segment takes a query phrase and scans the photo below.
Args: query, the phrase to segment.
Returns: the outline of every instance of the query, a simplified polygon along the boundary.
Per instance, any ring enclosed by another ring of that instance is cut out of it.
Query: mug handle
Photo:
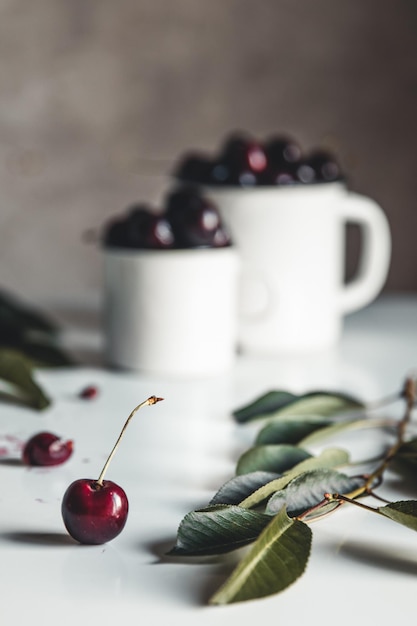
[[[352,312],[361,308],[373,301],[381,290],[387,277],[391,256],[391,235],[388,221],[383,210],[376,202],[369,198],[349,191],[345,202],[341,206],[341,215],[346,223],[355,223],[359,225],[362,235],[362,246],[357,273],[342,289],[339,295],[339,311],[344,314]]]

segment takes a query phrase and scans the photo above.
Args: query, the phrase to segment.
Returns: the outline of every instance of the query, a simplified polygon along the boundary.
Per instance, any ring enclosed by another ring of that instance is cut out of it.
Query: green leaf
[[[269,500],[264,513],[274,515],[285,507],[289,516],[297,516],[320,503],[324,498],[324,493],[339,493],[343,495],[349,495],[364,485],[366,481],[363,477],[350,477],[331,469],[319,469],[306,472],[292,479],[286,487],[274,493]]]
[[[272,413],[296,399],[298,396],[286,391],[270,391],[260,396],[254,401],[234,411],[233,415],[238,422],[243,423]]]
[[[57,332],[57,326],[51,319],[39,311],[35,308],[24,303],[10,293],[4,290],[0,290],[0,327],[1,335],[6,329],[9,333],[13,331],[17,332],[38,331],[52,335]]]
[[[255,471],[265,471],[274,472],[280,474],[290,469],[300,462],[312,456],[310,453],[303,449],[295,446],[280,444],[272,445],[256,446],[251,448],[242,454],[238,461],[235,474],[239,475]]]
[[[242,547],[254,541],[271,519],[264,514],[236,506],[216,505],[188,513],[183,519],[178,529],[176,546],[167,554],[171,556],[202,556],[222,554]]]
[[[408,501],[403,501],[393,502],[385,506],[378,509],[378,512],[394,521],[403,525],[417,532],[417,501],[413,500]]]
[[[224,484],[216,493],[212,499],[209,505],[220,504],[239,504],[242,500],[261,487],[274,479],[279,477],[279,474],[271,472],[259,471],[255,471],[243,475],[235,476]]]
[[[385,427],[389,426],[393,427],[393,423],[386,420],[374,419],[354,419],[339,421],[323,428],[312,432],[299,442],[302,446],[314,444],[325,438],[332,437],[346,431],[353,430],[368,429]]]
[[[32,361],[16,351],[4,349],[0,351],[0,378],[8,384],[7,395],[18,402],[22,402],[32,408],[38,410],[42,410],[50,405],[50,400],[41,387],[35,380],[33,374],[33,363]]]
[[[267,423],[259,432],[255,441],[255,445],[278,444],[290,444],[295,445],[312,433],[320,429],[327,427],[333,423],[330,419],[325,419],[321,417],[313,416],[309,416],[302,419],[282,420],[273,420]]]
[[[237,602],[246,601],[271,595],[284,590],[298,579],[305,570],[311,550],[312,534],[308,526],[299,520],[291,520],[283,508],[278,515],[268,524],[250,550],[240,562],[227,580],[211,598],[209,603],[221,605]]]
[[[338,392],[313,391],[302,395],[296,395],[281,391],[272,391],[258,398],[253,402],[239,409],[232,414],[238,422],[245,422],[263,417],[292,416],[317,415],[315,416],[328,417],[354,410],[364,409],[365,405],[360,401],[350,395]]]
[[[251,508],[260,504],[268,498],[274,493],[282,489],[295,477],[311,470],[322,468],[326,468],[339,467],[349,462],[349,455],[345,450],[337,448],[326,448],[320,455],[308,458],[298,464],[279,478],[275,479],[261,487],[239,503],[241,507]]]
[[[68,353],[56,343],[52,341],[27,340],[18,346],[24,354],[33,360],[37,367],[66,367],[73,366],[75,363]]]

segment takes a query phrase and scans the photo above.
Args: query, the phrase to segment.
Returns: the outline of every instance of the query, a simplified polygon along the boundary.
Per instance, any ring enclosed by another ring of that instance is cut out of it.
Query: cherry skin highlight
[[[68,460],[73,452],[73,440],[64,441],[54,434],[49,432],[40,432],[30,438],[26,443],[22,452],[22,460],[25,465],[34,466],[53,466],[61,464]]]
[[[84,544],[102,544],[112,540],[123,530],[127,520],[129,506],[125,491],[118,484],[105,479],[101,485],[96,480],[88,479],[79,479],[70,484],[63,497],[61,509],[64,524],[69,534],[78,542]]]

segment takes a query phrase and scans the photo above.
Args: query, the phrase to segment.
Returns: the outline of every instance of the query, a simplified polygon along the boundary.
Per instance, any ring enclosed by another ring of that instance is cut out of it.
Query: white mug
[[[204,189],[205,194],[216,203],[225,223],[229,226],[233,240],[241,254],[241,266],[238,343],[243,352],[261,354],[297,353],[330,348],[335,345],[341,335],[343,316],[365,306],[375,299],[383,287],[388,272],[391,253],[391,239],[388,221],[381,207],[371,199],[348,191],[342,182],[280,187],[224,188],[212,186]],[[362,247],[357,273],[348,284],[344,284],[346,223],[358,223],[362,234]]]
[[[231,368],[234,363],[236,354],[238,279],[238,254],[233,246],[220,248],[165,250],[104,249],[104,299],[103,303],[105,348],[107,361],[111,366],[144,373],[180,378],[213,376],[222,374]]]

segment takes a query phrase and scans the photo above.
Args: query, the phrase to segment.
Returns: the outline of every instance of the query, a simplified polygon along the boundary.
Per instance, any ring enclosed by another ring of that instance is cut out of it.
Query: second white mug
[[[241,258],[241,268],[238,343],[243,352],[271,354],[302,352],[329,348],[339,340],[344,315],[370,304],[382,289],[388,273],[391,251],[391,239],[388,221],[381,207],[371,199],[348,191],[342,182],[320,184],[256,188],[206,187],[204,193],[216,203],[224,220],[229,226]],[[361,252],[357,274],[348,284],[344,284],[346,225],[355,222],[360,228],[362,236]]]

